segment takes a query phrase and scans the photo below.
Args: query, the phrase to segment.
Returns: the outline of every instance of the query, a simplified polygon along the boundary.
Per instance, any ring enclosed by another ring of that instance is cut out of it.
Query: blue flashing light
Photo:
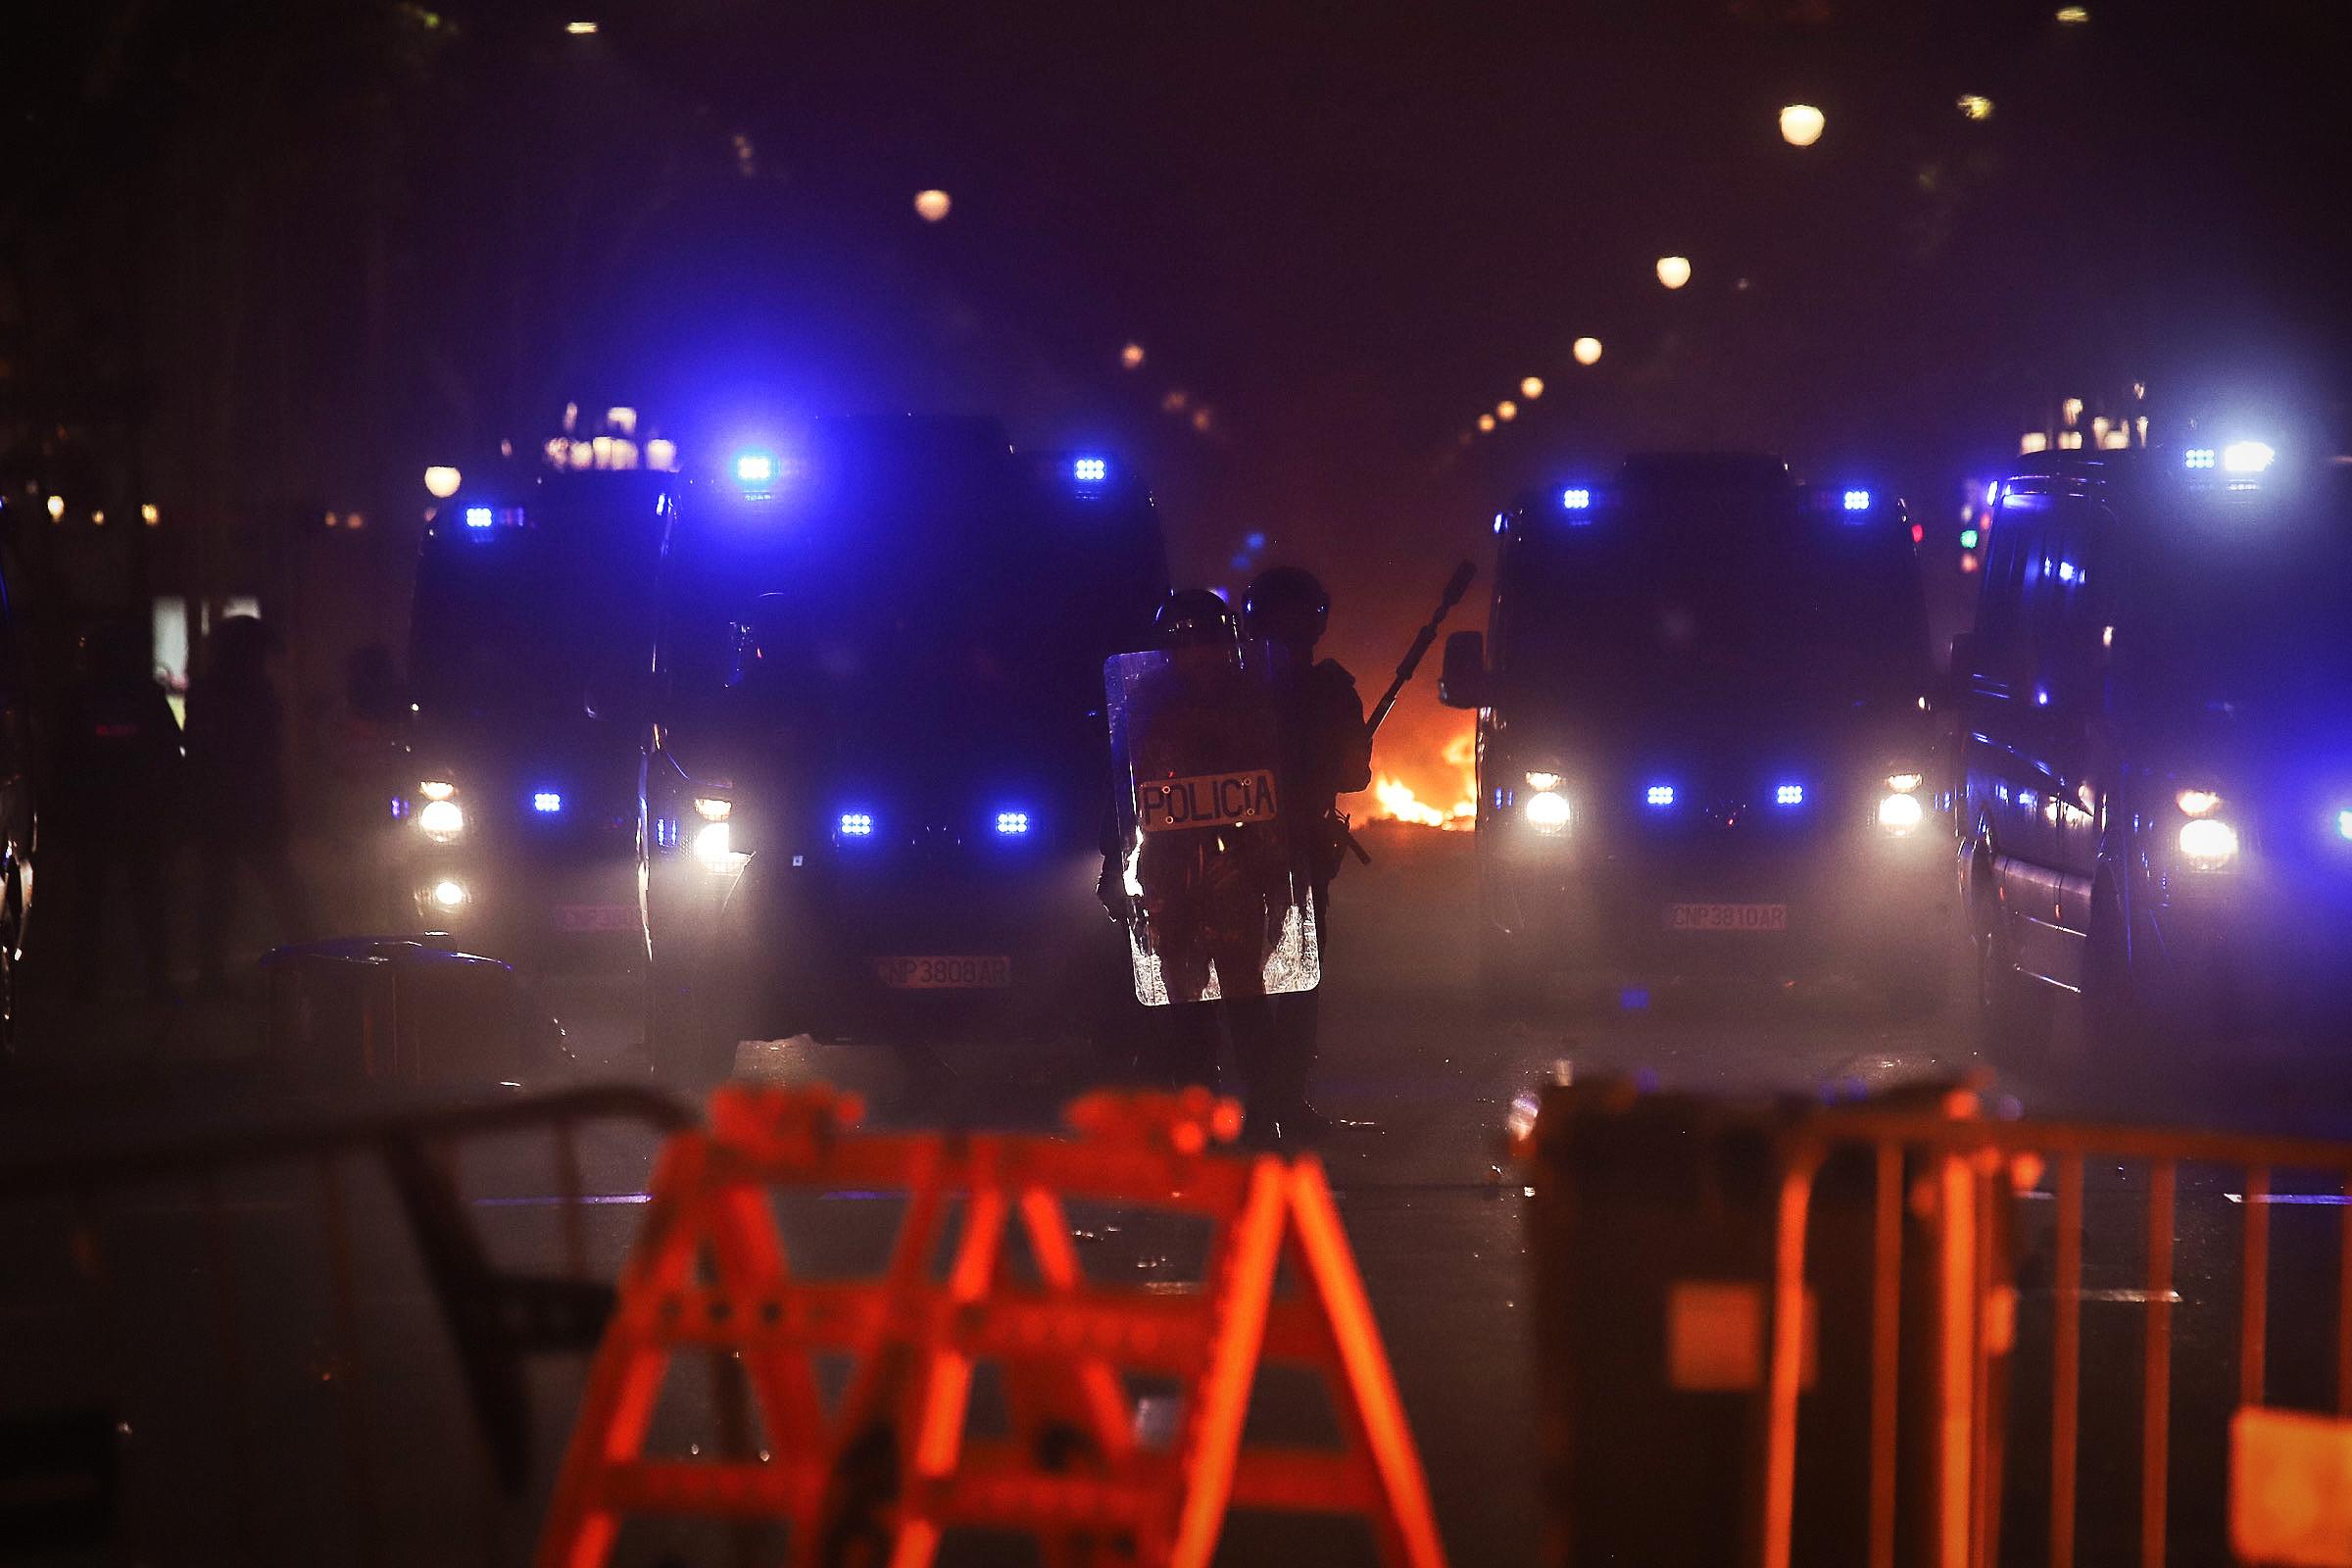
[[[2183,453],[2184,467],[2191,470],[2209,470],[2217,467],[2218,452],[2211,448],[2190,448]]]
[[[1652,784],[1645,789],[1645,801],[1648,806],[1654,808],[1667,808],[1674,805],[1676,798],[1675,788],[1670,784]]]
[[[1802,806],[1804,799],[1804,789],[1800,783],[1783,783],[1777,787],[1775,795],[1776,806],[1789,807]]]
[[[1868,511],[1872,503],[1872,493],[1866,489],[1847,489],[1842,494],[1842,509],[1848,513],[1858,513]]]
[[[839,818],[839,831],[843,836],[861,838],[873,836],[874,820],[869,812],[844,812]]]
[[[1499,535],[1506,531],[1507,523],[1507,514],[1498,511],[1493,517],[1493,530],[1495,534]]]
[[[2071,561],[2062,561],[2058,562],[2057,574],[2062,582],[2073,582],[2076,578],[2076,568]]]
[[[748,487],[763,487],[772,483],[776,476],[777,465],[772,455],[760,452],[747,452],[736,456],[733,466],[734,475],[739,483]]]
[[[1571,487],[1563,490],[1561,500],[1562,509],[1572,512],[1588,512],[1592,504],[1592,492],[1587,487]]]
[[[1985,504],[1989,506],[1997,504],[2000,498],[2002,488],[2001,481],[1996,479],[1987,485],[1985,496]]]
[[[2336,827],[2339,837],[2352,842],[2352,808],[2338,811],[2336,822]]]
[[[2276,450],[2267,443],[2254,440],[2241,440],[2225,447],[2220,454],[2221,466],[2225,471],[2236,474],[2260,473],[2268,469],[2276,459]]]
[[[389,799],[389,813],[392,819],[397,820],[405,819],[409,815],[410,804],[406,797],[396,796]]]
[[[1022,836],[1030,832],[1030,819],[1028,813],[1018,810],[998,811],[995,816],[995,831],[1001,836]]]
[[[1100,457],[1079,457],[1071,463],[1071,476],[1074,482],[1081,484],[1101,484],[1107,479],[1107,461]]]
[[[487,530],[495,524],[495,514],[493,509],[485,506],[470,506],[465,509],[464,517],[466,526],[470,529]]]
[[[1254,552],[1264,551],[1268,541],[1267,535],[1262,532],[1251,532],[1245,537],[1245,544],[1248,550]]]
[[[532,808],[535,812],[543,814],[558,814],[564,809],[564,798],[559,792],[542,790],[534,793],[531,799]]]
[[[1251,563],[1251,557],[1246,553],[1233,556],[1229,564],[1232,569],[1238,572],[1248,570]]]

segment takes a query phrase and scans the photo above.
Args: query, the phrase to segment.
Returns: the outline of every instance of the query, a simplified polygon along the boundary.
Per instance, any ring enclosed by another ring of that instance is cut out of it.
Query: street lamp
[[[919,217],[928,222],[937,222],[949,215],[952,205],[949,195],[943,190],[934,188],[921,191],[915,196],[913,205]]]
[[[433,466],[424,470],[423,483],[429,494],[438,499],[448,499],[457,493],[462,483],[461,471],[456,466]]]
[[[1809,147],[1819,140],[1826,126],[1826,118],[1819,108],[1806,104],[1790,104],[1780,111],[1779,127],[1784,140],[1795,147]]]
[[[1145,351],[1140,343],[1129,341],[1122,349],[1119,356],[1121,365],[1124,368],[1132,370],[1141,367],[1146,357]]]
[[[1478,417],[1476,423],[1481,432],[1492,432],[1496,426],[1496,420],[1494,415],[1482,413]]]
[[[53,521],[62,520],[66,508],[66,504],[62,496],[52,495],[47,498],[47,511]]]
[[[1677,255],[1659,258],[1654,269],[1659,281],[1670,291],[1685,287],[1691,275],[1691,264],[1687,258]]]
[[[1530,401],[1540,398],[1544,391],[1544,382],[1539,377],[1531,375],[1524,378],[1520,384],[1521,395]]]
[[[1598,338],[1587,335],[1577,338],[1572,346],[1573,357],[1579,365],[1589,367],[1597,363],[1603,352],[1603,346]]]
[[[1497,418],[1502,421],[1507,422],[1515,418],[1518,412],[1517,404],[1509,400],[1503,400],[1497,404],[1494,412]]]
[[[1993,103],[1989,98],[1980,94],[1962,94],[1956,101],[1959,110],[1965,118],[1973,122],[1982,122],[1990,118],[1993,111]]]

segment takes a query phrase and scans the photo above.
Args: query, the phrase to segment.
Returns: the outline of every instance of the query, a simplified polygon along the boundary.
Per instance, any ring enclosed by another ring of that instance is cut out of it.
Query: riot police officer
[[[133,623],[110,622],[95,627],[83,638],[78,675],[69,696],[61,737],[60,777],[66,783],[42,824],[54,835],[72,915],[74,995],[85,1002],[101,994],[106,906],[118,869],[127,897],[122,906],[137,942],[142,983],[149,1001],[170,996],[169,939],[172,832],[182,762],[180,730],[154,673],[145,629]]]
[[[1241,1062],[1256,1063],[1269,1050],[1272,1018],[1266,994],[1266,965],[1294,931],[1304,896],[1292,839],[1275,808],[1263,817],[1246,808],[1243,818],[1221,814],[1179,826],[1166,799],[1146,807],[1147,780],[1199,787],[1201,774],[1239,768],[1225,777],[1272,779],[1280,764],[1280,706],[1257,660],[1245,662],[1237,619],[1221,598],[1205,589],[1170,593],[1153,619],[1158,655],[1123,696],[1128,756],[1137,789],[1133,837],[1108,841],[1102,889],[1106,906],[1131,926],[1140,963],[1152,965],[1169,1007],[1145,1027],[1145,1076],[1172,1085],[1216,1083],[1220,1019]]]
[[[1337,796],[1362,790],[1370,784],[1370,739],[1353,675],[1335,660],[1315,660],[1314,650],[1328,627],[1329,595],[1316,576],[1298,566],[1276,566],[1263,571],[1250,584],[1244,602],[1243,634],[1288,649],[1293,678],[1287,727],[1292,749],[1292,822],[1307,838],[1301,849],[1308,869],[1319,948],[1328,960],[1328,891],[1350,843],[1346,819],[1337,809]],[[1245,1061],[1251,1131],[1255,1137],[1285,1141],[1311,1140],[1327,1129],[1327,1121],[1306,1100],[1319,1027],[1319,988],[1270,998],[1274,1024],[1265,1050],[1254,1062]]]

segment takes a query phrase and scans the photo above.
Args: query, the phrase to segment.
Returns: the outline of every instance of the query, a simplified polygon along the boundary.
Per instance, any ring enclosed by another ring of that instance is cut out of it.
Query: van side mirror
[[[646,722],[652,715],[656,676],[651,669],[609,666],[592,674],[584,689],[582,707],[588,718],[634,727]]]
[[[1445,706],[1459,709],[1475,709],[1488,706],[1489,684],[1483,634],[1471,629],[1450,634],[1445,644],[1440,684],[1440,699]]]

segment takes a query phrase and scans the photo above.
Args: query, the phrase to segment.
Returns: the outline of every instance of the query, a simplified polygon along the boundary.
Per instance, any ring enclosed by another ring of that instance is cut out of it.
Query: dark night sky
[[[357,33],[298,6],[157,48],[174,84],[149,158],[92,175],[97,189],[148,180],[179,217],[155,245],[156,379],[168,407],[218,402],[201,330],[226,276],[261,269],[244,398],[272,405],[287,490],[377,485],[504,433],[536,439],[564,402],[633,402],[679,433],[724,435],[779,411],[952,407],[994,410],[1030,445],[1104,441],[1137,455],[1162,498],[1184,575],[1236,578],[1225,560],[1252,530],[1333,582],[1337,650],[1374,689],[1453,558],[1480,549],[1485,514],[1519,485],[1638,446],[1771,445],[1823,475],[1870,472],[1941,509],[1956,477],[1997,459],[2064,394],[2112,399],[2145,378],[2160,412],[2246,385],[2310,405],[2339,396],[2348,341],[2341,70],[2352,32],[2339,8],[2268,0],[2191,9],[2092,1],[2087,25],[2061,27],[2049,4],[965,7],[582,2],[601,33],[567,38],[563,6],[455,4],[428,29],[412,7],[353,5]],[[297,427],[350,415],[321,390],[357,358],[381,369],[379,440],[354,448]],[[281,214],[258,249],[223,246],[206,215],[246,189]],[[1500,433],[1456,447],[1472,419],[1533,372],[1549,390]],[[1809,150],[1783,145],[1774,118],[1792,99],[1826,110],[1828,134]],[[1216,413],[1207,438],[1158,408],[1175,385]],[[1693,259],[1693,283],[1670,295],[1650,271],[1668,251]],[[956,199],[945,223],[916,220],[912,193],[937,184]],[[1589,330],[1608,345],[1598,368],[1575,368],[1567,346]],[[1990,95],[1992,119],[1965,122],[1955,96]],[[1115,364],[1129,336],[1150,351],[1139,373]],[[1437,722],[1426,689],[1407,729]]]

